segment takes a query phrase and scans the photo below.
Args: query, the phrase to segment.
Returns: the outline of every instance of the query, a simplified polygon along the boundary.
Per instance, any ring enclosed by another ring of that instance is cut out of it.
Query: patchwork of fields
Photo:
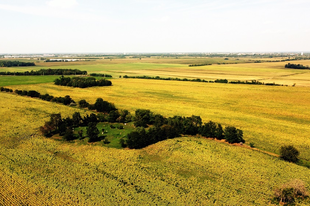
[[[140,150],[132,150],[116,149],[90,145],[78,145],[74,143],[66,143],[44,138],[39,134],[38,129],[49,117],[51,113],[61,112],[63,116],[68,116],[77,111],[83,114],[88,112],[76,108],[0,92],[0,180],[4,183],[0,186],[8,189],[0,191],[0,205],[12,202],[33,205],[43,204],[50,205],[74,204],[79,205],[126,205],[130,204],[159,205],[265,205],[272,204],[273,191],[275,187],[296,178],[303,180],[309,189],[310,183],[310,172],[308,168],[285,162],[275,157],[256,151],[195,137],[184,137],[161,142]],[[145,109],[168,116],[179,115],[183,116],[200,115],[205,122],[211,120],[227,126],[233,125],[243,130],[246,144],[253,143],[259,149],[278,154],[280,145],[293,144],[300,152],[303,159],[310,160],[310,113],[309,109],[310,95],[310,71],[304,70],[283,69],[285,62],[246,64],[214,65],[198,67],[189,67],[183,64],[122,62],[109,64],[98,63],[63,66],[54,66],[50,63],[51,68],[70,68],[110,74],[114,76],[112,87],[95,87],[83,89],[57,86],[51,83],[57,76],[22,77],[12,76],[0,76],[0,86],[23,90],[34,90],[56,96],[70,95],[76,101],[84,99],[93,104],[98,97],[114,103],[117,108],[133,111],[140,108]],[[245,80],[258,79],[265,82],[272,82],[291,85],[296,83],[295,87],[274,87],[255,85],[240,85],[174,81],[131,79],[117,78],[126,74],[136,76],[141,75],[169,77],[213,79]],[[296,204],[303,205],[310,204],[309,199]],[[17,68],[21,71],[34,68]],[[310,61],[301,61],[306,66]],[[4,68],[13,71],[15,68]]]

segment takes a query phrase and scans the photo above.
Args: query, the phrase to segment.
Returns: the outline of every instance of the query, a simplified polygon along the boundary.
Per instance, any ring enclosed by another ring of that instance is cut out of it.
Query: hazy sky
[[[63,53],[114,52],[248,52],[310,51],[310,0],[181,0],[48,0],[0,0],[0,19],[1,24],[0,37],[0,53]]]

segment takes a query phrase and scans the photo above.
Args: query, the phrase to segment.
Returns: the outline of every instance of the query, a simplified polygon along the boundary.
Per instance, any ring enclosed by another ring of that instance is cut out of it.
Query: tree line
[[[127,135],[127,141],[125,142],[126,146],[133,149],[137,149],[142,148],[155,143],[166,139],[170,139],[184,135],[196,135],[198,134],[202,136],[207,137],[219,139],[224,139],[230,143],[244,143],[243,134],[242,130],[237,129],[234,127],[229,126],[224,129],[221,124],[218,124],[211,121],[203,124],[200,116],[193,115],[190,117],[185,117],[177,116],[166,118],[159,114],[154,114],[149,110],[141,109],[135,110],[134,125],[137,127],[135,131],[132,132]],[[147,130],[146,130],[149,126],[152,126]]]
[[[105,77],[112,78],[112,75],[99,73],[91,73],[90,76],[101,77]]]
[[[309,66],[305,66],[300,64],[291,64],[289,63],[285,65],[285,68],[300,69],[310,69],[310,67]]]
[[[36,71],[30,70],[32,71],[18,72],[0,72],[0,75],[9,75],[24,76],[47,75],[87,75],[87,71],[83,71],[76,69],[41,69]]]
[[[75,87],[84,88],[96,86],[112,86],[112,82],[108,80],[104,79],[96,80],[96,78],[92,77],[85,78],[79,77],[73,77],[73,78],[61,76],[61,77],[58,78],[54,80],[55,85],[67,86],[71,87]]]
[[[98,122],[117,122],[122,123],[134,121],[134,125],[136,130],[128,134],[126,140],[122,139],[120,140],[123,147],[136,148],[142,148],[151,144],[167,139],[178,137],[182,135],[201,135],[205,137],[209,137],[219,139],[224,139],[230,143],[237,143],[244,142],[242,130],[236,129],[235,127],[229,126],[223,129],[222,125],[211,121],[203,124],[200,116],[183,117],[177,116],[167,118],[159,114],[155,114],[149,110],[139,109],[135,111],[135,115],[134,119],[128,110],[118,110],[113,103],[110,103],[98,97],[94,104],[90,104],[85,100],[80,100],[78,103],[80,108],[87,108],[101,113],[97,114],[86,115],[83,119],[79,114],[74,114],[72,118],[62,119],[60,114],[58,115],[52,114],[50,121],[46,122],[40,129],[45,136],[51,136],[54,134],[58,133],[62,136],[63,134],[65,140],[72,140],[76,137],[73,134],[73,127],[86,126],[90,127],[87,131],[91,141],[99,140],[95,130]],[[43,100],[61,103],[65,105],[69,105],[76,106],[75,102],[68,94],[64,97],[57,97],[47,94],[42,95],[38,92],[34,90],[27,91],[25,90],[15,90],[14,93],[19,95],[39,98]],[[1,86],[0,91],[13,92],[13,90]]]
[[[38,98],[47,101],[55,102],[60,103],[66,105],[76,106],[76,102],[68,95],[64,97],[55,97],[51,95],[47,94],[41,94],[38,92],[34,90],[28,90],[30,91],[24,90],[20,90],[16,89],[14,92],[12,89],[4,87],[0,87],[0,92],[5,92],[14,93],[21,96],[26,96],[34,98]],[[85,100],[83,99],[78,102],[80,108],[87,108],[90,110],[95,110],[98,112],[109,113],[109,112],[117,110],[114,104],[107,101],[105,101],[101,98],[97,98],[96,102],[94,104],[90,104]],[[119,121],[123,121],[122,119]]]
[[[190,64],[189,67],[203,66],[212,65],[211,63],[206,63],[202,64]]]
[[[88,141],[93,142],[102,140],[105,136],[99,136],[99,131],[96,125],[100,122],[108,122],[112,123],[116,122],[121,123],[126,123],[134,120],[135,130],[127,135],[125,139],[120,139],[121,146],[133,149],[139,149],[166,139],[170,139],[184,135],[196,135],[198,134],[205,137],[215,138],[220,140],[223,139],[230,143],[244,143],[243,135],[243,131],[231,126],[224,128],[219,124],[210,121],[206,123],[202,123],[202,119],[198,116],[185,117],[177,116],[166,118],[159,114],[155,114],[149,110],[141,109],[135,110],[135,118],[126,110],[112,110],[109,112],[95,114],[95,113],[81,117],[80,112],[75,112],[72,117],[61,118],[61,114],[51,114],[49,121],[45,122],[44,126],[40,126],[40,130],[47,138],[55,134],[59,134],[63,139],[67,141],[86,138],[80,130],[76,136],[74,133],[74,128],[86,126]]]
[[[0,61],[0,67],[12,67],[27,66],[36,66],[34,62],[27,62],[13,61],[9,61],[4,60]]]
[[[47,94],[45,94],[43,95],[38,92],[34,90],[28,90],[30,91],[24,90],[20,90],[16,89],[15,91],[14,89],[14,93],[21,96],[26,96],[34,98],[38,98],[43,100],[48,101],[60,103],[65,105],[69,105],[71,104],[75,105],[76,104],[74,100],[68,95],[67,95],[64,97],[55,97],[51,95]],[[13,90],[8,88],[2,87],[0,87],[0,91],[8,92],[13,93]]]
[[[198,78],[194,79],[190,79],[184,78],[183,79],[179,78],[170,78],[172,77],[163,78],[158,76],[154,77],[148,76],[132,76],[124,75],[123,78],[130,78],[145,79],[162,80],[181,81],[201,82],[208,83],[220,83],[239,84],[251,84],[273,86],[289,86],[287,85],[272,83],[266,83],[255,80],[247,81],[239,81],[241,80],[233,81],[229,81],[226,79],[217,79],[213,81],[209,81],[202,79]]]

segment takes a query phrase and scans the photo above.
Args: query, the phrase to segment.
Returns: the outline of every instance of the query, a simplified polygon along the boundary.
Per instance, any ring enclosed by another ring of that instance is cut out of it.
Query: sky
[[[0,19],[1,24],[0,37],[0,53],[134,53],[149,53],[202,52],[305,52],[310,51],[310,0],[181,0],[48,0],[0,0]]]

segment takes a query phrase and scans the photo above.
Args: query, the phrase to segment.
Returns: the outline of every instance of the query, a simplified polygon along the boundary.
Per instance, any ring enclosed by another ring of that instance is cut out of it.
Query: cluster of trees
[[[211,65],[213,65],[209,63],[205,63],[203,64],[190,64],[189,67],[203,66]]]
[[[105,77],[112,78],[112,75],[107,74],[95,73],[91,73],[90,76],[101,77]]]
[[[310,69],[310,67],[309,66],[305,66],[300,64],[291,64],[289,63],[285,65],[285,68],[302,69]]]
[[[79,107],[84,108],[88,108],[90,110],[96,110],[98,112],[109,113],[109,112],[117,110],[114,104],[107,101],[105,101],[101,98],[97,98],[95,104],[90,104],[85,100],[83,99],[78,102],[79,103]]]
[[[4,60],[0,61],[0,67],[12,67],[27,66],[36,66],[34,62],[25,62],[13,61],[9,61]]]
[[[45,122],[44,126],[39,127],[42,134],[48,137],[58,133],[64,140],[68,141],[76,139],[81,139],[85,138],[81,129],[78,134],[74,134],[74,128],[87,126],[87,137],[89,137],[89,142],[100,141],[105,137],[103,136],[98,136],[99,132],[97,126],[96,126],[98,122],[123,123],[134,121],[134,125],[138,128],[132,132],[128,134],[126,140],[122,139],[120,141],[121,145],[124,147],[139,149],[163,140],[179,137],[182,135],[198,135],[219,139],[224,139],[230,143],[237,143],[244,142],[242,130],[237,129],[234,127],[226,127],[224,130],[221,125],[211,121],[203,124],[200,116],[183,117],[177,116],[166,118],[159,114],[155,114],[150,111],[151,110],[139,109],[135,111],[135,115],[134,119],[128,110],[112,110],[108,113],[94,113],[81,117],[80,112],[76,112],[71,116],[73,117],[61,118],[61,114],[52,114],[49,121]]]
[[[226,127],[224,130],[220,123],[218,124],[211,121],[203,124],[200,116],[196,116],[186,117],[177,116],[166,118],[159,114],[154,114],[149,110],[139,109],[135,111],[134,125],[138,128],[136,130],[128,134],[126,144],[130,148],[139,149],[163,140],[178,137],[182,134],[185,135],[196,135],[198,134],[207,137],[215,138],[220,139],[224,139],[230,143],[244,143],[243,134],[242,130],[237,129],[234,127]],[[144,129],[151,126],[148,130]]]
[[[0,72],[0,75],[10,75],[23,76],[27,76],[44,75],[87,75],[87,71],[83,71],[76,69],[41,69],[36,71],[30,70],[32,71],[18,72]]]
[[[43,100],[48,101],[60,103],[66,105],[75,104],[75,101],[68,95],[67,95],[64,97],[55,97],[51,95],[47,94],[45,94],[43,95],[38,92],[34,90],[28,90],[30,91],[22,90],[15,90],[14,92],[19,95],[23,96],[36,97]]]
[[[79,112],[75,112],[72,116],[72,118],[68,117],[66,118],[62,118],[60,113],[58,114],[51,114],[50,119],[49,121],[45,122],[44,126],[40,126],[40,130],[45,137],[49,137],[55,134],[59,133],[60,136],[62,136],[63,140],[70,141],[70,140],[79,139],[77,138],[82,139],[83,137],[83,131],[79,132],[77,137],[74,133],[74,128],[81,126],[88,126],[87,129],[87,133],[89,137],[89,142],[92,142],[100,140],[99,136],[98,138],[99,131],[96,126],[98,121],[96,114],[86,115],[86,116],[82,118]]]
[[[217,79],[213,82],[218,83],[228,83],[228,80],[226,79]]]
[[[54,80],[54,82],[57,85],[66,86],[83,88],[97,86],[111,86],[112,84],[112,82],[108,80],[104,79],[96,80],[96,78],[92,77],[85,78],[77,77],[73,77],[73,78],[62,76]]]
[[[82,118],[79,112],[75,112],[72,116],[72,118],[69,117],[65,118],[61,118],[61,114],[51,114],[49,121],[45,122],[44,126],[40,126],[40,132],[47,137],[57,134],[63,138],[63,140],[68,141],[86,138],[83,134],[83,130],[79,130],[77,136],[74,132],[74,128],[81,127],[86,127],[86,136],[89,137],[89,142],[93,142],[102,140],[105,136],[99,136],[99,131],[97,127],[98,122],[108,122],[112,123],[117,122],[121,123],[130,122],[132,119],[131,113],[126,110],[113,110],[107,114],[99,113],[97,114],[93,113],[89,115],[88,114]]]
[[[132,76],[124,75],[123,78],[130,78],[145,79],[164,80],[183,81],[199,82],[210,83],[221,83],[240,84],[254,84],[258,85],[277,86],[287,86],[287,85],[271,83],[267,83],[256,81],[258,80],[244,81],[239,81],[241,80],[235,81],[230,81],[230,82],[226,79],[217,79],[213,81],[209,81],[202,79],[196,78],[198,79],[192,79],[182,78],[184,79],[177,78],[173,78],[169,77],[165,78],[162,78],[158,76],[154,77],[146,76]]]

